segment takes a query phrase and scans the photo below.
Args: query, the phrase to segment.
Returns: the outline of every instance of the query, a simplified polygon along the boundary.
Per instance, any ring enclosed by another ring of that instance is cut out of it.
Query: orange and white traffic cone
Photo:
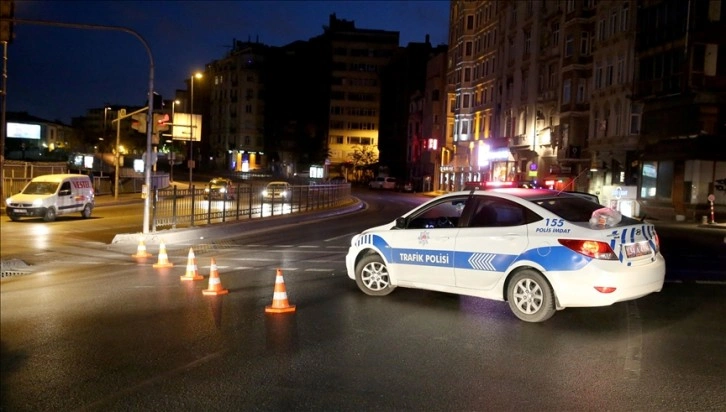
[[[188,281],[202,280],[203,276],[199,275],[198,272],[196,260],[194,252],[192,248],[190,247],[185,275],[179,277],[182,281],[190,280]]]
[[[290,305],[289,303],[281,269],[277,269],[273,298],[272,305],[266,307],[264,312],[271,313],[286,313],[295,311],[295,305]]]
[[[202,291],[204,295],[223,295],[229,293],[228,289],[223,289],[221,284],[221,280],[219,276],[215,259],[211,257],[210,270],[210,275],[209,279],[208,288]]]
[[[168,268],[173,267],[173,263],[171,263],[168,259],[167,253],[165,245],[163,241],[161,241],[160,244],[160,250],[157,263],[153,264],[154,269],[155,268]]]
[[[153,255],[152,254],[148,252],[144,243],[143,238],[139,240],[139,242],[136,253],[131,255],[132,257],[137,258],[145,258],[150,257]]]

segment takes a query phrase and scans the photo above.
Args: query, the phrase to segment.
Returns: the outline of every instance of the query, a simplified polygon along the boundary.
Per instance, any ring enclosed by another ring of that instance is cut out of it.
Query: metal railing
[[[205,195],[205,187],[198,188],[193,186],[189,189],[179,189],[175,186],[153,190],[152,207],[152,230],[187,227],[203,224],[219,223],[229,221],[236,221],[318,210],[341,206],[350,201],[351,189],[350,184],[299,185],[291,186],[288,194],[283,198],[268,198],[262,195],[265,186],[257,186],[240,183],[234,186],[223,197]]]

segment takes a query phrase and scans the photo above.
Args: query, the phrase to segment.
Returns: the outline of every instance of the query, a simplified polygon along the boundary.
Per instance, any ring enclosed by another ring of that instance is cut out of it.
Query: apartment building
[[[528,182],[560,189],[587,191],[599,195],[603,202],[628,214],[695,218],[708,203],[708,194],[714,194],[716,208],[724,206],[725,165],[724,65],[719,65],[718,50],[725,42],[722,0],[687,1],[675,0],[619,0],[483,1],[451,1],[450,40],[447,68],[448,96],[448,131],[455,153],[440,166],[441,187],[445,190],[461,189],[467,181]]]
[[[265,142],[264,124],[265,120],[265,60],[269,52],[269,47],[257,42],[243,42],[234,40],[232,48],[225,57],[207,64],[204,76],[206,87],[198,87],[197,90],[206,90],[209,94],[207,111],[209,115],[208,126],[208,151],[216,167],[241,172],[259,169],[266,166],[266,160],[264,156]]]
[[[642,105],[642,120],[638,183],[638,197],[644,214],[665,218],[674,215],[683,219],[698,219],[709,214],[711,194],[715,208],[726,209],[726,64],[724,60],[726,45],[726,8],[721,0],[688,1],[676,0],[644,0],[639,3],[637,19],[636,54],[636,74],[633,100]]]
[[[373,151],[379,157],[379,136],[381,108],[381,74],[399,48],[399,32],[371,29],[357,29],[354,22],[337,18],[333,13],[323,35],[310,41],[320,44],[330,53],[327,58],[330,62],[330,81],[328,85],[330,97],[328,111],[328,122],[326,130],[329,168],[339,168],[349,161],[357,148],[364,147]]]

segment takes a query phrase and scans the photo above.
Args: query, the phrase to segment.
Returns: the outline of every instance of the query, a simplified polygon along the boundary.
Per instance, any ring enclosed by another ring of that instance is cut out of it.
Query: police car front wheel
[[[554,303],[554,293],[552,288],[543,275],[536,271],[529,269],[525,269],[515,274],[509,282],[507,290],[507,297],[510,308],[515,315],[521,320],[529,322],[541,322],[546,320],[553,316],[556,310]]]
[[[372,254],[364,257],[357,263],[355,272],[356,274],[356,282],[359,288],[365,293],[372,296],[382,296],[390,294],[395,288],[391,285],[388,270],[382,258],[376,254]]]

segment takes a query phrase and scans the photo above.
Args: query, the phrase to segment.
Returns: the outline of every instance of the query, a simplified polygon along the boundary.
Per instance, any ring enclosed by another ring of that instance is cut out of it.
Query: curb
[[[129,245],[137,245],[141,237],[145,244],[159,245],[162,241],[167,245],[184,244],[202,239],[214,238],[216,240],[237,237],[242,233],[251,233],[265,230],[278,229],[315,220],[319,220],[357,212],[366,209],[367,205],[358,199],[351,197],[352,204],[323,211],[315,211],[261,218],[255,218],[242,221],[218,223],[187,228],[162,230],[147,234],[137,233],[116,234],[110,245],[124,246]]]

